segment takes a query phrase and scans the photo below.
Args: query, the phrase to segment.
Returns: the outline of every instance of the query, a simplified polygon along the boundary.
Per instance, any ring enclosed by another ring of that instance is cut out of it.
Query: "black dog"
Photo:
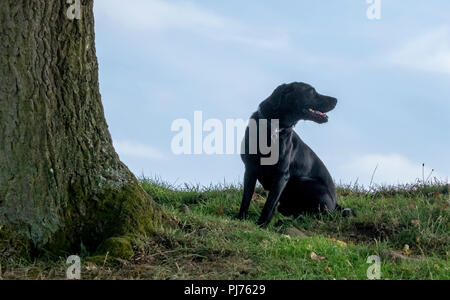
[[[270,97],[260,104],[258,111],[251,116],[251,120],[255,120],[257,125],[256,139],[259,145],[260,132],[259,125],[262,120],[267,120],[267,144],[273,143],[274,132],[279,145],[279,155],[278,162],[273,165],[263,165],[260,160],[268,155],[262,155],[260,147],[252,154],[249,146],[252,142],[251,135],[255,135],[248,126],[246,133],[244,151],[241,156],[246,168],[244,179],[244,193],[239,216],[242,219],[246,218],[257,180],[270,192],[259,220],[257,224],[264,226],[270,223],[277,204],[280,203],[278,210],[284,215],[292,215],[297,216],[304,213],[312,213],[339,210],[345,215],[353,214],[350,209],[342,210],[337,203],[336,189],[333,181],[326,167],[316,154],[302,141],[293,128],[299,120],[309,120],[322,124],[328,122],[328,117],[326,113],[334,109],[337,104],[337,98],[321,95],[310,85],[303,83],[291,83],[277,88]],[[279,120],[279,128],[272,128],[270,120]]]

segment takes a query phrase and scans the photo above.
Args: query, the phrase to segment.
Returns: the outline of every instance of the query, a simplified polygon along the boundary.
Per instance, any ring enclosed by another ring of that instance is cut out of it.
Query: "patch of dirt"
[[[420,259],[420,257],[416,256],[407,256],[403,254],[403,253],[399,251],[389,250],[385,250],[380,253],[380,254],[383,259],[388,260],[395,262],[408,261],[419,261]]]
[[[355,223],[353,227],[349,232],[349,239],[355,242],[366,241],[364,242],[377,240],[384,241],[394,234],[392,230],[387,228],[379,227],[373,224],[361,223]]]

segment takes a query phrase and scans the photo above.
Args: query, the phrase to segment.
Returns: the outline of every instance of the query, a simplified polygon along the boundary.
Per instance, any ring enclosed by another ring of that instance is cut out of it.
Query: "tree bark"
[[[81,0],[81,19],[70,20],[66,14],[70,4],[65,0],[0,0],[0,236],[0,247],[11,247],[13,238],[7,232],[37,248],[47,247],[57,250],[73,249],[83,244],[94,249],[107,238],[120,236],[149,233],[162,221],[162,214],[115,152],[105,118],[99,90],[98,69],[95,46],[93,0]]]

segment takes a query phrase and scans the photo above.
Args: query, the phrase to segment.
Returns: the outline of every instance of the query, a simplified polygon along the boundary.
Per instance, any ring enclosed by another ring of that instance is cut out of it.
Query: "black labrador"
[[[293,128],[299,120],[309,120],[321,124],[328,122],[328,117],[326,113],[334,109],[337,104],[337,99],[317,93],[315,89],[306,83],[296,83],[280,85],[270,97],[260,104],[258,111],[250,117],[256,124],[256,131],[250,130],[250,125],[247,129],[243,145],[242,159],[246,167],[244,179],[244,192],[239,216],[240,220],[246,218],[257,180],[270,192],[258,222],[259,226],[265,226],[270,223],[277,204],[279,212],[287,216],[296,216],[306,213],[313,213],[340,210],[345,217],[354,213],[351,209],[343,209],[338,205],[335,185],[326,167],[316,154],[303,142]],[[266,134],[265,142],[269,145],[275,140],[278,142],[279,154],[276,164],[262,164],[262,158],[267,157],[267,152],[262,152],[259,144],[261,137],[261,131]],[[250,147],[254,137],[257,142],[256,151],[252,152]],[[273,128],[271,120],[278,120],[277,128]],[[261,120],[264,120],[267,131],[261,126]]]

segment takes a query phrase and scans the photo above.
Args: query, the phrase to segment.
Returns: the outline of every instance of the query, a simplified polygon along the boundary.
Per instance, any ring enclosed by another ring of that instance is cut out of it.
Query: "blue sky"
[[[434,174],[445,181],[450,173],[450,16],[450,2],[446,0],[417,1],[399,0],[382,0],[381,20],[368,20],[366,12],[369,6],[365,0],[317,1],[286,0],[280,1],[257,0],[197,1],[146,0],[95,0],[97,54],[100,65],[100,84],[106,116],[116,148],[121,158],[136,175],[156,176],[172,184],[238,183],[242,179],[244,167],[238,156],[202,155],[198,156],[174,155],[171,150],[171,140],[177,134],[171,131],[172,121],[182,118],[193,120],[194,111],[203,111],[204,119],[247,119],[257,107],[279,84],[296,81],[308,82],[322,93],[337,97],[339,101],[338,107],[330,114],[330,122],[325,125],[302,122],[295,128],[302,138],[324,160],[336,182],[369,184],[374,169],[379,165],[373,181],[378,184],[411,182],[422,176],[422,163],[426,164],[426,176],[435,168]]]

